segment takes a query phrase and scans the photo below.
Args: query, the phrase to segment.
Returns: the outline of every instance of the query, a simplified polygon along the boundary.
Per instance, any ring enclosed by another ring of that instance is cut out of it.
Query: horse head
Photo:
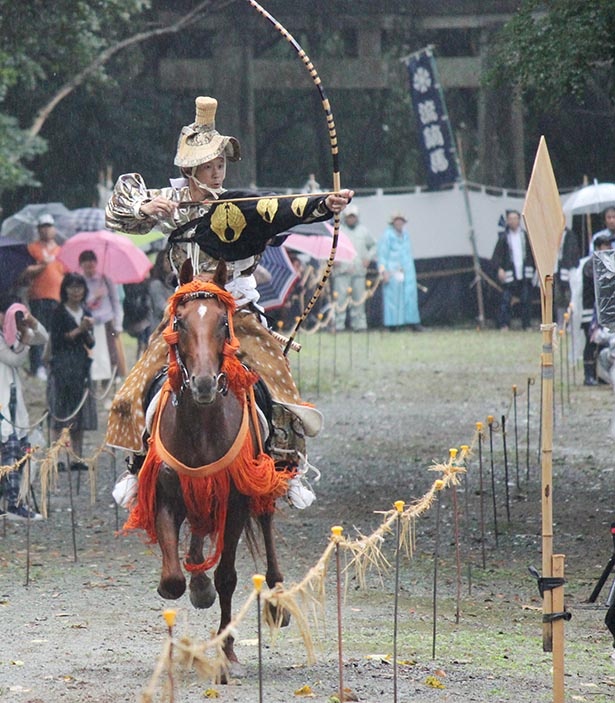
[[[226,394],[228,387],[228,378],[223,368],[225,356],[236,352],[236,342],[232,330],[231,316],[235,308],[233,297],[223,288],[227,266],[221,261],[212,279],[208,281],[201,277],[187,281],[182,267],[182,284],[171,299],[171,330],[167,329],[164,335],[171,347],[169,377],[178,397],[184,390],[189,390],[193,401],[200,406],[212,405],[219,394]]]

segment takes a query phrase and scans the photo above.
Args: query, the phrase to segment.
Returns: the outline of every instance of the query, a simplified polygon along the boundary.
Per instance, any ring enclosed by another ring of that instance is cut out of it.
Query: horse
[[[187,519],[191,532],[188,553],[183,565],[190,574],[189,593],[191,603],[197,608],[211,608],[218,594],[220,608],[219,633],[231,622],[232,598],[237,582],[235,562],[239,539],[253,516],[258,520],[263,535],[267,565],[266,582],[271,589],[283,581],[275,550],[272,523],[276,499],[286,492],[288,479],[284,472],[276,470],[272,459],[264,452],[252,387],[258,377],[240,364],[236,356],[239,345],[233,331],[234,298],[224,289],[226,266],[218,266],[212,282],[205,282],[180,273],[180,287],[170,299],[170,321],[163,334],[169,346],[169,375],[160,392],[146,458],[139,474],[138,496],[125,525],[126,529],[141,528],[161,547],[162,563],[158,592],[164,599],[177,599],[185,593],[186,583],[178,552],[180,528]],[[242,675],[234,649],[234,638],[229,634],[222,645],[232,676]],[[288,622],[288,613],[275,613],[283,626]],[[210,541],[209,554],[204,555],[205,537]],[[205,573],[215,566],[214,581]]]

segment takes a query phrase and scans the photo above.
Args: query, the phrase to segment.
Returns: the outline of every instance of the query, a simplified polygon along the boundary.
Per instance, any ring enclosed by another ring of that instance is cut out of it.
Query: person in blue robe
[[[411,242],[409,234],[405,227],[407,221],[402,213],[394,213],[390,219],[389,224],[379,240],[377,250],[378,266],[383,282],[383,320],[385,327],[396,328],[407,326],[416,331],[422,331],[418,302],[417,280]]]

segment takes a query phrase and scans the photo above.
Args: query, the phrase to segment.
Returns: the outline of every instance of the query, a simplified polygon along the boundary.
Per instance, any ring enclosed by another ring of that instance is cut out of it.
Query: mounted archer
[[[204,280],[211,279],[220,259],[226,263],[228,282],[225,287],[234,297],[237,308],[234,317],[235,333],[240,342],[239,359],[260,377],[272,401],[270,414],[271,436],[268,450],[279,469],[290,472],[288,497],[296,507],[308,507],[315,495],[301,477],[309,468],[305,447],[305,436],[315,436],[321,429],[322,417],[319,411],[302,401],[292,378],[281,344],[264,325],[253,273],[266,246],[274,243],[276,235],[299,223],[327,220],[344,209],[354,194],[350,189],[327,195],[300,196],[289,201],[243,191],[230,193],[223,188],[227,162],[240,160],[239,142],[234,137],[221,135],[215,128],[216,99],[200,96],[196,101],[196,121],[182,129],[175,158],[182,177],[171,181],[171,187],[150,190],[137,172],[120,176],[107,206],[106,219],[108,229],[144,234],[155,228],[170,235],[170,262],[177,275],[185,261],[189,261],[196,276]],[[107,443],[142,456],[144,452],[145,411],[143,398],[153,379],[167,363],[168,348],[162,337],[163,324],[151,336],[147,350],[132,370],[114,400],[109,417]],[[238,203],[237,198],[254,196],[253,201]]]

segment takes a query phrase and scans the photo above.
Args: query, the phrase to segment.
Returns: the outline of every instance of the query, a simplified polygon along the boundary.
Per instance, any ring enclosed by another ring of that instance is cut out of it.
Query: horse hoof
[[[181,597],[184,593],[186,589],[186,582],[183,576],[181,578],[177,577],[161,579],[157,590],[158,594],[163,598],[168,599],[175,600]]]
[[[290,612],[282,607],[273,605],[269,602],[267,602],[264,614],[267,623],[273,627],[287,627],[290,623]]]
[[[204,574],[195,574],[190,578],[189,593],[190,601],[195,608],[202,609],[211,607],[215,602],[217,593],[210,577]]]

